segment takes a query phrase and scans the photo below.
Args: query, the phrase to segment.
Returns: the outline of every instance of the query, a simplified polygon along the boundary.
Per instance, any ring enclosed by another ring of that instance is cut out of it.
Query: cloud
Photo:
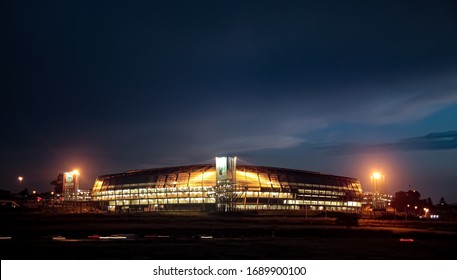
[[[339,154],[373,153],[389,151],[393,150],[408,151],[440,150],[448,150],[457,149],[457,130],[452,131],[432,133],[423,136],[403,139],[393,142],[372,144],[345,143],[332,146],[325,146],[317,147],[314,149],[322,150],[326,150],[332,153]]]
[[[397,124],[424,119],[430,115],[457,102],[457,71],[432,75],[418,75],[413,78],[400,81],[390,81],[386,82],[378,81],[366,84],[362,81],[348,85],[336,84],[331,87],[324,87],[317,89],[303,89],[303,94],[296,93],[293,104],[287,106],[292,111],[300,111],[303,117],[319,116],[319,119],[330,124],[346,122],[366,124]],[[282,104],[279,99],[276,104]]]
[[[379,124],[392,123],[397,123],[421,119],[449,105],[457,102],[457,79],[455,75],[451,75],[432,79],[419,80],[415,81],[410,81],[406,84],[399,84],[401,85],[387,87],[378,91],[380,96],[379,98],[375,98],[369,103],[371,110],[367,110],[372,120]]]
[[[393,144],[394,147],[403,150],[440,150],[457,149],[457,131],[446,131],[448,132],[431,133],[421,137],[410,138],[398,141],[398,142]]]
[[[451,74],[438,78],[420,79],[399,83],[361,87],[352,86],[321,89],[304,89],[301,93],[281,86],[256,91],[237,89],[233,87],[219,91],[215,87],[213,96],[207,92],[200,95],[190,90],[188,94],[178,99],[165,97],[164,104],[173,104],[173,106],[155,106],[153,110],[137,110],[143,114],[127,120],[106,123],[92,122],[88,125],[92,131],[89,145],[140,165],[157,165],[167,163],[198,162],[202,159],[219,154],[232,154],[271,149],[291,149],[313,141],[320,129],[334,130],[338,134],[338,124],[396,124],[421,119],[457,101],[457,81]],[[374,145],[348,144],[330,147],[337,152],[366,152],[390,149],[408,150],[408,144],[424,147],[424,141],[410,139],[409,141]]]

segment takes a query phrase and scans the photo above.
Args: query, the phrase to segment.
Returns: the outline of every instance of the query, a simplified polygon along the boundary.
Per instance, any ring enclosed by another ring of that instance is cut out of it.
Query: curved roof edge
[[[112,177],[123,176],[135,174],[161,171],[166,172],[174,172],[178,171],[182,169],[187,171],[190,169],[196,170],[205,168],[208,169],[216,165],[213,163],[209,163],[205,164],[200,164],[177,166],[162,167],[146,169],[129,170],[124,172],[101,175],[97,177],[97,180]],[[277,167],[265,166],[253,165],[241,164],[237,164],[237,168],[264,169],[281,171],[286,172],[293,172],[306,173],[312,175],[318,175],[329,176],[339,178],[358,180],[357,178],[324,173],[312,171],[298,169]]]

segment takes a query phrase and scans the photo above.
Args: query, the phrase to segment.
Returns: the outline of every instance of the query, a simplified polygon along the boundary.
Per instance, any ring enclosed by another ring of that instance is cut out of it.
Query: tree
[[[445,197],[441,197],[439,202],[439,206],[447,206],[447,204],[444,198]]]
[[[420,203],[420,199],[421,195],[418,191],[414,190],[409,190],[407,193],[408,201],[410,205],[418,205]]]
[[[57,179],[50,182],[50,185],[53,185],[55,190],[55,193],[59,193],[59,194],[63,192],[63,175],[61,172],[59,175],[58,173]]]
[[[409,190],[406,192],[402,191],[396,192],[391,204],[397,211],[402,212],[407,210],[408,208],[412,210],[416,208],[421,209],[424,204],[426,204],[426,200],[420,200],[421,195],[419,191],[413,190]]]
[[[397,211],[401,212],[405,210],[407,203],[408,205],[407,193],[403,191],[398,191],[400,192],[396,192],[394,198],[393,198],[391,203],[392,207],[396,209]]]
[[[429,196],[427,199],[427,204],[428,208],[433,207],[433,203],[431,198]]]
[[[0,199],[4,199],[7,200],[11,199],[11,192],[6,190],[1,189],[0,192]]]
[[[29,194],[28,188],[25,188],[25,189],[19,192],[19,196],[21,196],[22,198],[26,198],[30,195]]]

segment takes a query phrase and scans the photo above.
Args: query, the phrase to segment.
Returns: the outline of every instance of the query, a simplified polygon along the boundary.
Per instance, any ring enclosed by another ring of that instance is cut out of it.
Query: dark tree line
[[[397,212],[406,212],[419,214],[423,213],[425,207],[430,210],[436,208],[441,208],[447,206],[444,198],[442,197],[437,205],[434,205],[431,198],[429,197],[425,199],[421,199],[421,193],[415,190],[410,190],[406,191],[402,191],[396,192],[394,197],[391,203],[391,206],[396,209]]]

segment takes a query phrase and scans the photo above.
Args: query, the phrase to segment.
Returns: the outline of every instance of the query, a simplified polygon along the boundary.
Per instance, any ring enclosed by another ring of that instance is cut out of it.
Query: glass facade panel
[[[252,209],[278,209],[297,210],[304,205],[317,209],[323,207],[337,211],[350,211],[361,208],[362,189],[360,183],[357,179],[315,173],[311,172],[270,167],[238,165],[236,173],[234,208],[247,210]],[[96,201],[106,201],[107,208],[112,210],[121,207],[140,205],[145,206],[149,209],[162,210],[172,209],[179,204],[179,209],[195,209],[195,204],[202,204],[202,209],[211,209],[210,205],[216,205],[215,191],[216,183],[215,166],[210,164],[189,166],[163,168],[135,171],[117,174],[100,176],[95,182],[92,191],[92,199]]]

